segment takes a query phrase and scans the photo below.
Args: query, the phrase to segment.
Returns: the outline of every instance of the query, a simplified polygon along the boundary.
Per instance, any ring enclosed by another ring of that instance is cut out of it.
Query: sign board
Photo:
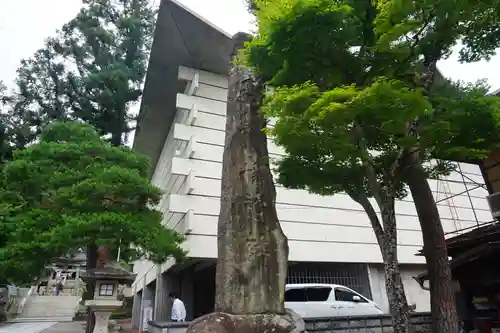
[[[142,323],[142,329],[143,331],[147,331],[148,329],[148,322],[153,320],[153,308],[149,306],[143,308]]]

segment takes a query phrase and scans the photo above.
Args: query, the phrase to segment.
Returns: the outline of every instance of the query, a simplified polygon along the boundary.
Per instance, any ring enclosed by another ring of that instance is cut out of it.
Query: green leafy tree
[[[3,190],[1,202],[3,225],[9,227],[10,232],[7,245],[0,250],[0,270],[4,276],[9,274],[25,281],[30,281],[55,257],[93,245],[121,246],[133,249],[122,253],[122,258],[129,261],[141,258],[163,263],[168,257],[182,258],[184,253],[180,246],[184,237],[161,225],[162,213],[153,209],[161,197],[160,190],[149,183],[149,160],[125,147],[115,147],[103,140],[91,126],[72,122],[54,122],[44,129],[37,143],[15,153],[13,160],[6,165],[2,175]]]
[[[35,52],[31,58],[22,60],[17,72],[14,92],[7,96],[2,113],[10,133],[10,141],[13,147],[19,149],[34,141],[39,134],[43,126],[55,119],[63,120],[69,117],[69,107],[67,95],[68,91],[65,66],[61,62],[54,50],[47,45],[45,47]]]
[[[11,101],[11,96],[9,96],[7,92],[7,88],[4,83],[0,80],[0,165],[3,165],[4,161],[11,156],[11,139],[10,134],[11,132],[9,127],[10,121],[8,112]]]
[[[5,165],[12,160],[14,149],[23,149],[25,142],[24,137],[24,133],[30,133],[30,127],[24,126],[19,126],[19,118],[12,112],[16,104],[16,100],[17,96],[9,93],[6,86],[0,80],[0,174]],[[0,201],[0,249],[4,248],[8,242],[15,227],[7,218],[12,208],[8,202]],[[32,267],[28,267],[31,263],[27,263],[20,271],[14,272],[7,271],[0,269],[0,283],[19,282],[24,282],[24,272],[29,272]],[[0,188],[3,188],[3,183],[0,176]]]
[[[123,144],[124,136],[133,129],[129,122],[136,119],[130,112],[130,106],[139,101],[142,93],[142,85],[147,69],[147,63],[154,27],[155,12],[149,0],[84,0],[84,6],[77,16],[62,28],[60,35],[47,43],[74,68],[66,67],[68,72],[66,79],[69,86],[68,98],[73,117],[91,124],[103,135],[109,135],[113,145]]]
[[[149,0],[84,0],[82,8],[75,18],[62,27],[56,36],[47,39],[44,47],[35,53],[33,57],[22,62],[18,72],[17,82],[19,99],[12,112],[17,120],[18,142],[31,142],[45,125],[53,119],[70,119],[82,121],[92,125],[115,146],[123,145],[134,124],[135,116],[130,109],[133,104],[138,102],[142,93],[142,87],[147,67],[147,61],[153,34],[155,13]],[[92,246],[87,249],[87,267],[95,267],[97,260],[97,249]],[[86,295],[91,295],[94,287],[88,286]]]
[[[7,87],[5,86],[4,82],[0,80],[0,106],[2,106],[2,110],[1,108],[0,111],[3,111],[3,107],[6,102],[7,97],[6,94]]]
[[[288,155],[278,163],[279,181],[291,188],[305,188],[320,194],[346,193],[363,207],[369,216],[384,258],[388,295],[396,332],[406,332],[408,328],[407,306],[397,267],[397,241],[394,200],[405,195],[405,183],[412,193],[423,233],[424,249],[430,275],[434,332],[458,332],[458,323],[442,226],[427,178],[449,173],[454,165],[443,160],[477,161],[499,142],[497,97],[485,96],[484,85],[465,86],[448,82],[439,75],[436,68],[437,61],[446,57],[460,38],[464,40],[461,56],[465,62],[490,56],[498,45],[495,29],[495,1],[480,3],[448,0],[439,2],[382,0],[378,1],[279,0],[255,2],[258,31],[256,38],[246,46],[246,62],[275,89],[267,98],[267,114],[276,118],[276,124],[270,132]],[[369,199],[373,197],[381,213],[380,222]]]
[[[68,119],[81,120],[94,126],[101,135],[106,135],[115,146],[121,145],[130,131],[134,129],[132,122],[136,119],[129,108],[139,101],[142,93],[142,87],[147,67],[147,58],[151,45],[155,14],[148,0],[84,0],[82,8],[75,18],[63,26],[57,34],[47,39],[43,48],[37,51],[32,57],[21,62],[16,81],[19,98],[13,113],[22,120],[30,125],[32,131],[26,141],[33,140],[44,125],[55,119],[63,120]]]
[[[64,78],[68,88],[66,94],[68,101],[71,118],[81,120],[94,126],[101,135],[106,135],[115,147],[123,143],[127,135],[133,128],[130,123],[135,117],[130,111],[130,106],[138,102],[142,92],[142,85],[147,67],[147,57],[149,53],[153,30],[155,13],[148,0],[84,0],[84,6],[75,18],[63,27],[59,35],[48,41],[47,46],[64,59],[66,70]],[[97,261],[96,248],[90,245],[87,250],[87,267],[94,267]],[[93,294],[93,286],[88,285],[86,297]],[[93,324],[88,324],[87,331],[91,332]]]

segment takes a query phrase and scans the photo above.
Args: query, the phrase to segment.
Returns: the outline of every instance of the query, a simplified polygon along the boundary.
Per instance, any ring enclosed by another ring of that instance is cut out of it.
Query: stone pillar
[[[137,285],[134,289],[133,303],[132,318],[132,326],[135,328],[139,328],[140,324],[142,296],[142,292],[137,292]]]
[[[77,265],[76,269],[75,280],[75,294],[78,298],[80,295],[80,265]]]
[[[144,286],[142,293],[142,297],[140,313],[140,323],[139,327],[141,331],[145,329],[143,326],[144,318],[143,319],[144,313],[144,309],[148,307],[152,307],[154,312],[154,305],[155,301],[154,298],[155,294],[155,290],[154,287],[150,286]]]
[[[96,311],[94,312],[95,318],[95,326],[93,332],[94,333],[109,332],[108,327],[109,319],[112,312],[110,311]]]
[[[193,320],[194,308],[194,274],[193,270],[186,270],[182,272],[180,280],[180,299],[184,302],[186,309],[186,320]]]
[[[152,286],[147,286],[144,288],[143,295],[143,308],[146,307],[152,307],[154,311],[155,305],[155,288]]]
[[[148,298],[150,301],[150,305],[153,309],[153,314],[154,312],[156,300],[156,292],[155,294],[156,289],[155,285],[150,285],[146,287],[148,294],[149,298]]]
[[[157,273],[156,284],[155,297],[156,299],[154,311],[154,319],[157,321],[166,321],[167,319],[165,309],[167,305],[168,297],[168,293],[165,289],[165,282],[162,273],[161,269],[161,265],[157,265]]]
[[[156,320],[161,321],[170,321],[171,317],[171,303],[169,297],[169,293],[173,291],[179,293],[179,281],[178,276],[171,273],[164,273],[160,274],[157,280],[157,297],[158,303],[156,307]]]
[[[147,303],[146,281],[146,277],[143,277],[143,287],[141,293],[141,298],[139,312],[139,326],[138,324],[139,331],[142,331],[143,329],[143,309],[145,305],[145,300]]]

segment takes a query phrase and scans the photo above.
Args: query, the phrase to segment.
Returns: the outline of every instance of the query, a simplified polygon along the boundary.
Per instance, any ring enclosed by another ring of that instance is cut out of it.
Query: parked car
[[[371,315],[384,314],[377,304],[356,292],[342,285],[326,284],[287,284],[285,288],[285,308],[293,310],[303,318],[314,318],[344,316]]]

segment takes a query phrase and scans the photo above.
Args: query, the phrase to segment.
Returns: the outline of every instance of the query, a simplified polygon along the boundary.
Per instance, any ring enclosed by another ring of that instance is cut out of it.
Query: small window
[[[289,289],[285,291],[285,302],[306,302],[306,290],[303,288],[295,288],[293,289]]]
[[[114,285],[112,284],[101,284],[100,287],[99,292],[99,296],[113,296],[114,292]]]
[[[358,303],[367,303],[367,300],[363,297],[358,294],[346,289],[340,288],[336,288],[335,291],[335,299],[338,301],[354,302],[353,297],[355,296],[359,297],[359,299]]]
[[[307,288],[306,295],[307,293],[307,301],[310,302],[324,302],[328,300],[330,293],[332,289],[331,287],[318,287],[316,288]]]

